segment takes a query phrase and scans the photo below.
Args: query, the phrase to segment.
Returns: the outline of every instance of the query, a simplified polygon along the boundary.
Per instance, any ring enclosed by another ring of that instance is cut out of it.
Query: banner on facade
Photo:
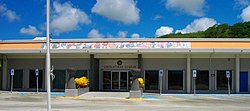
[[[94,43],[51,43],[50,46],[51,49],[159,49],[176,48],[191,48],[191,43],[189,42],[96,42]],[[44,49],[46,49],[46,43],[44,43],[41,48]]]

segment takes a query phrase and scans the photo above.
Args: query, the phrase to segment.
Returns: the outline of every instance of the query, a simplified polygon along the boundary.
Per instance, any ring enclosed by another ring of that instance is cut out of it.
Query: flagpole
[[[51,72],[50,63],[51,65],[50,57],[50,0],[47,0],[46,7],[47,5],[46,10],[46,26],[47,24],[46,28],[47,26],[46,31],[46,44],[47,48],[46,55],[46,75],[47,79],[46,77],[47,85],[47,111],[51,111],[51,95],[50,80],[50,70]]]

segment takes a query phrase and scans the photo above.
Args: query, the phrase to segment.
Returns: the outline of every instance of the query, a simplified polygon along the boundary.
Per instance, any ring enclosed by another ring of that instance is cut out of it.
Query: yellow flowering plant
[[[89,83],[89,79],[88,81],[87,77],[84,77],[84,76],[80,78],[75,78],[74,80],[77,88],[84,88],[88,87]]]
[[[139,83],[140,88],[143,88],[144,86],[144,82],[143,78],[137,78],[137,79]],[[130,81],[130,84],[132,84],[132,81]]]
[[[143,78],[138,78],[139,84],[141,89],[142,88],[144,87],[144,82]]]

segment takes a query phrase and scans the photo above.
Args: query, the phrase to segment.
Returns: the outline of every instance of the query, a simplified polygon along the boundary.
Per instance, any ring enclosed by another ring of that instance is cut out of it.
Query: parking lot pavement
[[[234,94],[230,96],[223,94],[199,94],[195,95],[189,94],[166,94],[160,95],[151,93],[143,95],[143,98],[139,99],[128,99],[128,92],[92,92],[76,97],[64,97],[62,93],[52,93],[52,111],[78,111],[82,110],[87,111],[127,111],[131,110],[156,111],[195,111],[193,110],[200,111],[235,111],[250,111],[250,95],[246,94],[238,95],[240,94]],[[46,111],[46,93],[34,93],[16,92],[12,93],[6,92],[0,92],[0,111],[23,111],[21,110],[30,111]]]

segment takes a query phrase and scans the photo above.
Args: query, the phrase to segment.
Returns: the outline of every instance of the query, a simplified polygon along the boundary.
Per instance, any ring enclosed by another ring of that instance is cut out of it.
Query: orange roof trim
[[[250,48],[250,42],[191,42],[191,48]]]
[[[40,50],[42,45],[42,43],[10,43],[6,44],[0,44],[0,50]]]

